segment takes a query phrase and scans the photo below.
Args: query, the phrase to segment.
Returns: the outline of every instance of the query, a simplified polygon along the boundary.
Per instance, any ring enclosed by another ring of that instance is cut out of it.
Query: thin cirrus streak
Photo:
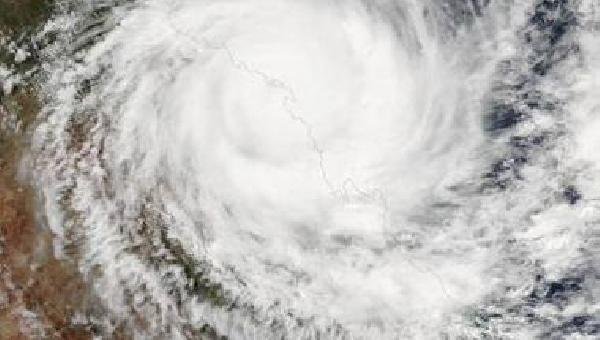
[[[132,313],[147,321],[138,335],[183,338],[205,325],[230,338],[419,338],[501,336],[518,338],[562,334],[593,334],[596,304],[590,273],[595,270],[596,170],[595,136],[598,78],[598,6],[592,1],[274,1],[150,0],[146,1],[82,2],[47,24],[47,32],[63,32],[44,52],[47,101],[34,141],[37,184],[44,194],[47,220],[57,236],[56,252],[68,245],[77,246],[80,270],[90,276],[112,319],[133,319]],[[586,322],[569,326],[574,315],[584,315]]]

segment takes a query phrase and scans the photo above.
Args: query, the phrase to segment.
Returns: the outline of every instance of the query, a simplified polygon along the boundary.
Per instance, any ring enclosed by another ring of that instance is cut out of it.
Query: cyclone
[[[148,0],[144,1],[82,2],[58,15],[45,29],[62,33],[46,51],[46,104],[34,138],[36,183],[41,190],[48,224],[57,236],[54,249],[68,257],[68,249],[77,248],[76,261],[116,319],[143,318],[145,327],[132,323],[141,336],[185,338],[203,326],[232,339],[295,338],[430,338],[508,334],[517,338],[543,334],[543,321],[528,320],[523,301],[542,319],[561,320],[547,315],[552,283],[585,287],[586,279],[571,281],[582,262],[595,266],[589,242],[595,216],[593,175],[596,164],[593,114],[598,106],[593,94],[600,63],[595,55],[597,40],[594,2],[542,1],[436,1]],[[523,327],[507,327],[518,318]]]

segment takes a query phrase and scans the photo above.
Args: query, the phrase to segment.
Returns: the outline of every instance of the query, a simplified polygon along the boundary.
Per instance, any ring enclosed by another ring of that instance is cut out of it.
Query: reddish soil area
[[[0,339],[87,339],[91,338],[91,328],[85,321],[80,325],[72,324],[76,314],[92,304],[88,286],[80,276],[74,263],[55,258],[52,249],[52,235],[35,217],[36,202],[34,193],[30,187],[17,179],[17,172],[23,152],[28,150],[26,131],[38,110],[38,105],[32,90],[21,90],[10,98],[20,110],[19,115],[25,127],[18,133],[0,132]],[[0,106],[0,115],[8,115],[8,109]]]

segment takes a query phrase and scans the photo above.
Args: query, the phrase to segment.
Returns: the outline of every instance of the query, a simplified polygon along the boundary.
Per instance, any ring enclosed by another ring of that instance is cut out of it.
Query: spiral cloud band
[[[527,318],[521,304],[532,289],[547,292],[552,282],[563,282],[581,262],[594,263],[587,244],[597,212],[591,201],[581,201],[580,186],[592,198],[596,187],[588,176],[596,165],[593,111],[599,106],[593,94],[600,66],[592,25],[597,8],[592,1],[570,4],[566,1],[435,1],[149,0],[136,2],[85,2],[51,22],[46,30],[64,32],[48,50],[45,118],[35,133],[37,180],[44,193],[48,223],[59,237],[55,248],[78,247],[80,269],[94,280],[98,293],[114,318],[127,319],[132,312],[147,321],[140,334],[183,338],[192,329],[206,325],[231,338],[430,338],[479,335],[485,332],[523,336],[539,334],[541,327]],[[558,39],[555,28],[537,25],[536,15],[557,22],[578,14],[578,32],[566,22]],[[531,302],[530,309],[543,320],[552,301]],[[481,315],[487,315],[486,331],[481,331]],[[505,326],[519,318],[523,327]]]

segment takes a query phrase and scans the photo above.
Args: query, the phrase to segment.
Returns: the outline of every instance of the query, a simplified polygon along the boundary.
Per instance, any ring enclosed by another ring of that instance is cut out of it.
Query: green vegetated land
[[[30,32],[36,28],[48,18],[52,8],[53,1],[49,0],[0,0],[0,31],[2,31],[6,34],[19,34],[27,32]]]
[[[30,70],[36,65],[37,61],[35,57],[30,55],[26,60],[15,62],[14,57],[14,51],[10,47],[26,47],[32,44],[31,35],[41,28],[41,27],[48,19],[52,13],[54,6],[54,0],[0,0],[0,65],[22,74]]]

